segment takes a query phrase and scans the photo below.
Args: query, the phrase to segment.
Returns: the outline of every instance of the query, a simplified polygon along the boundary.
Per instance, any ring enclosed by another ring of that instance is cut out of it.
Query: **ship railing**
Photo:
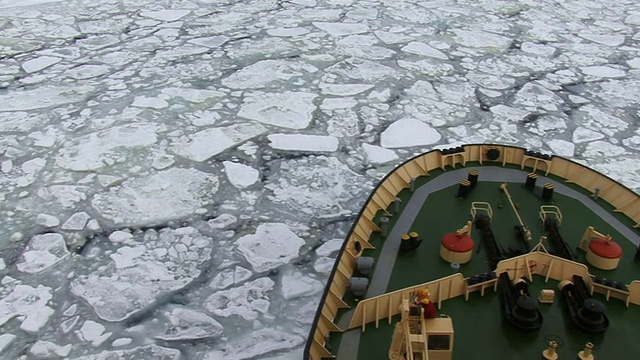
[[[380,321],[386,319],[390,325],[393,317],[399,314],[399,306],[404,299],[410,299],[412,293],[419,289],[428,288],[432,300],[438,304],[438,309],[441,309],[442,302],[463,295],[469,301],[469,292],[482,290],[484,296],[484,289],[493,286],[495,291],[495,282],[497,278],[481,283],[468,286],[466,279],[462,274],[458,273],[446,277],[398,290],[360,301],[356,308],[349,325],[349,329],[360,327],[363,333],[366,329],[366,325],[374,322],[377,329]],[[605,288],[601,285],[595,284],[586,265],[572,261],[540,251],[535,251],[520,256],[504,260],[499,263],[495,271],[496,275],[507,273],[511,279],[524,278],[534,281],[533,275],[542,276],[547,283],[551,279],[559,281],[572,278],[575,274],[581,276],[590,291],[604,294],[610,296],[618,298],[628,304],[640,305],[640,280],[634,280],[627,286],[628,292],[623,293],[615,288]]]

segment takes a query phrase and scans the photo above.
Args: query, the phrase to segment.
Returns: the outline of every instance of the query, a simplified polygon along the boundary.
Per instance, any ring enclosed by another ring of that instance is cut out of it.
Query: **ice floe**
[[[259,171],[247,165],[237,163],[229,161],[224,161],[223,163],[228,180],[230,181],[232,185],[239,189],[243,189],[248,187],[254,184],[258,181],[260,175]]]
[[[282,295],[285,300],[289,300],[300,297],[313,295],[322,291],[324,285],[319,281],[296,271],[294,272],[289,272],[282,275],[281,282],[281,289]]]
[[[189,341],[219,337],[223,331],[223,327],[218,321],[203,313],[184,308],[176,307],[169,312],[165,313],[165,317],[167,317],[169,322],[168,327],[165,333],[161,335],[157,335],[156,339],[167,341]]]
[[[257,89],[285,83],[295,77],[300,77],[306,74],[316,72],[318,69],[313,66],[300,61],[282,60],[263,60],[243,68],[222,80],[222,84],[234,89]]]
[[[65,259],[69,255],[69,251],[67,250],[65,241],[62,235],[55,233],[48,233],[34,236],[28,243],[20,259],[16,265],[19,271],[33,274],[44,271],[54,266]]]
[[[39,284],[36,288],[27,285],[15,284],[10,291],[6,288],[1,294],[3,297],[0,301],[0,326],[4,324],[14,317],[19,317],[21,323],[20,328],[26,332],[37,333],[48,321],[55,311],[47,305],[52,298],[52,289]],[[6,291],[6,295],[3,295],[4,291]]]
[[[404,46],[401,50],[409,53],[434,58],[443,60],[447,60],[448,56],[439,50],[432,47],[426,44],[421,42],[414,41],[407,44],[409,45]]]
[[[585,75],[589,75],[604,78],[618,78],[626,76],[626,71],[609,66],[590,66],[588,67],[581,67],[580,69]]]
[[[0,111],[16,111],[40,109],[55,106],[59,106],[79,101],[88,97],[91,93],[92,88],[85,86],[77,86],[72,88],[58,87],[52,87],[43,86],[35,88],[16,91],[10,91],[0,94]]]
[[[85,212],[79,212],[74,214],[62,224],[61,228],[64,230],[70,230],[79,231],[83,229],[91,217],[90,215]]]
[[[334,157],[317,156],[309,159],[295,159],[287,161],[281,163],[279,171],[274,172],[271,179],[264,186],[273,193],[267,196],[273,203],[281,205],[286,209],[295,209],[296,218],[305,214],[325,217],[335,217],[341,214],[356,212],[361,202],[355,199],[356,195],[361,192],[361,185],[368,181],[361,175],[356,173],[347,166]]]
[[[121,359],[125,360],[144,359],[180,360],[182,358],[180,350],[152,344],[125,350],[109,350],[103,351],[97,354],[87,355],[75,358],[73,360],[102,360]]]
[[[176,140],[171,147],[172,151],[181,156],[197,162],[202,162],[232,147],[242,143],[267,131],[262,125],[246,123],[244,124],[237,124],[226,127],[206,129]]]
[[[210,285],[215,289],[225,289],[233,285],[238,285],[247,280],[254,274],[251,271],[241,266],[237,266],[233,269],[226,269],[217,274],[212,280]]]
[[[107,340],[112,334],[111,332],[105,332],[106,328],[101,324],[90,320],[86,320],[83,324],[80,329],[75,332],[76,335],[80,340],[90,342],[92,346],[96,347],[99,346]]]
[[[374,87],[373,85],[365,84],[341,84],[325,83],[321,83],[319,86],[323,94],[329,95],[344,96],[350,96],[359,94],[370,89]]]
[[[204,306],[208,311],[217,316],[228,317],[235,315],[239,316],[246,320],[256,320],[260,314],[264,314],[268,312],[270,304],[268,293],[275,287],[275,281],[265,277],[251,281],[240,286],[216,292],[206,299]]]
[[[104,218],[116,224],[127,225],[139,225],[150,224],[188,216],[197,209],[207,204],[208,195],[214,193],[218,190],[219,182],[217,177],[194,169],[169,168],[147,177],[128,179],[120,185],[112,187],[107,191],[96,194],[91,200],[92,207]]]
[[[245,97],[244,102],[237,116],[258,121],[262,123],[292,129],[303,129],[307,127],[311,121],[312,117],[312,113],[316,108],[312,101],[318,96],[312,93],[300,92],[268,93],[252,93]]]
[[[335,37],[364,33],[368,31],[368,27],[366,24],[358,23],[317,22],[314,22],[313,25]]]
[[[47,359],[56,358],[66,358],[71,351],[73,345],[69,344],[62,346],[49,341],[45,341],[39,340],[29,348],[29,353],[30,353],[37,358],[43,358]]]
[[[2,354],[5,349],[16,339],[16,335],[12,334],[5,333],[0,335],[0,354]]]
[[[138,312],[152,307],[158,298],[184,288],[201,274],[201,265],[210,259],[211,240],[192,228],[175,229],[165,229],[157,233],[151,230],[145,234],[143,241],[133,246],[122,246],[108,258],[102,258],[102,264],[90,273],[77,276],[71,283],[71,292],[86,301],[100,318],[107,321],[123,321]],[[158,252],[157,249],[164,249],[169,251]]]
[[[115,127],[77,138],[73,141],[73,145],[68,144],[60,150],[59,154],[56,160],[56,164],[64,168],[77,171],[97,170],[125,155],[127,151],[131,151],[137,148],[143,148],[154,144],[157,140],[155,125],[141,123],[143,124],[129,124]]]
[[[332,152],[337,150],[339,143],[337,138],[332,136],[296,134],[272,134],[267,136],[270,142],[270,146],[275,149],[284,150],[319,152]]]
[[[22,68],[28,73],[32,73],[37,72],[55,64],[63,60],[57,57],[47,56],[42,56],[37,58],[26,61],[22,64]]]
[[[362,147],[364,151],[369,162],[373,164],[383,164],[395,161],[399,158],[397,154],[392,150],[377,146],[368,144],[363,144]]]
[[[251,359],[257,356],[268,354],[272,352],[295,348],[304,342],[304,338],[302,336],[275,329],[261,329],[239,339],[237,339],[225,346],[223,351],[213,351],[204,356],[204,360],[240,360]]]
[[[429,145],[435,143],[440,140],[441,136],[438,131],[427,124],[419,120],[411,118],[404,118],[393,123],[383,131],[380,137],[381,146],[387,148],[396,148],[420,146]]]
[[[299,256],[299,250],[306,242],[290,230],[286,225],[277,223],[267,223],[259,225],[254,234],[243,236],[236,241],[238,249],[256,272],[264,272],[278,267],[291,261]]]

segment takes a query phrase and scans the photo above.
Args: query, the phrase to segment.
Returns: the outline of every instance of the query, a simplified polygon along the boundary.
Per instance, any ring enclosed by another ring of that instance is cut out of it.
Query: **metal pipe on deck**
[[[527,241],[530,241],[532,238],[531,233],[524,223],[515,205],[512,200],[512,198],[509,192],[507,187],[507,183],[503,183],[500,185],[500,189],[505,192],[505,193],[510,204],[517,218],[519,223],[523,230],[524,236]]]

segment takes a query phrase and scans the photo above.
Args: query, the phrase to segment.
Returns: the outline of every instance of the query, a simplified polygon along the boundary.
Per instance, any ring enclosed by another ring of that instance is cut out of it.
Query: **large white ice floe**
[[[364,59],[354,58],[349,58],[327,68],[326,71],[344,77],[364,81],[368,81],[373,82],[381,80],[388,77],[392,77],[398,74],[396,70],[385,65],[382,65],[377,62]]]
[[[257,319],[259,315],[268,313],[270,305],[268,294],[275,286],[275,282],[267,277],[263,277],[244,284],[240,286],[231,288],[226,290],[217,291],[206,299],[204,306],[208,311],[217,316],[225,317],[229,317],[234,315],[239,316],[246,320],[253,320]]]
[[[77,276],[71,283],[71,292],[86,301],[100,318],[107,321],[122,321],[134,314],[154,306],[157,300],[183,288],[200,276],[202,264],[209,260],[212,247],[211,239],[202,235],[195,228],[182,228],[174,230],[166,228],[158,232],[151,230],[146,232],[141,240],[132,246],[122,246],[108,258],[104,257],[99,261],[93,260],[87,274]]]
[[[148,345],[125,350],[120,350],[102,351],[101,353],[72,358],[72,360],[111,360],[115,359],[122,360],[140,360],[144,359],[167,360],[178,360],[182,358],[180,351],[176,349],[158,346],[159,345],[151,344],[153,345]]]
[[[36,289],[28,285],[16,284],[7,284],[3,283],[4,290],[0,290],[0,296],[3,296],[0,300],[0,327],[11,319],[18,316],[21,321],[20,329],[32,333],[38,332],[48,321],[50,317],[54,314],[54,310],[47,305],[52,298],[52,289],[39,284]]]
[[[457,44],[474,48],[482,48],[494,51],[504,50],[508,48],[511,43],[511,38],[481,30],[454,29],[450,31],[454,34],[454,38]]]
[[[17,337],[16,335],[12,334],[5,333],[0,335],[0,354],[4,353],[3,352]]]
[[[367,159],[370,163],[375,165],[379,164],[383,164],[395,161],[399,158],[397,154],[392,150],[377,146],[364,143],[362,147],[365,153]]]
[[[337,238],[335,239],[331,239],[326,241],[322,245],[315,249],[315,253],[320,256],[329,256],[335,254],[342,246],[344,242],[344,239]]]
[[[328,95],[341,96],[350,96],[359,94],[373,88],[375,85],[365,84],[348,84],[350,83],[342,84],[326,83],[322,83],[318,86],[321,90],[322,94]]]
[[[420,42],[414,41],[403,47],[401,50],[408,53],[429,57],[438,59],[443,60],[447,60],[448,56],[439,50],[432,47],[424,43]]]
[[[397,148],[419,146],[429,145],[435,143],[440,140],[441,136],[438,131],[427,124],[419,120],[411,118],[404,118],[393,123],[385,130],[381,133],[381,146],[387,148]]]
[[[368,31],[368,25],[361,23],[352,23],[318,22],[314,22],[313,25],[335,37],[364,33]]]
[[[238,285],[247,280],[254,274],[251,271],[245,268],[240,266],[236,266],[235,269],[226,269],[217,274],[211,281],[210,286],[216,290],[221,289],[225,289],[233,285]]]
[[[74,213],[70,218],[62,224],[61,229],[65,230],[78,231],[84,229],[88,221],[90,220],[91,216],[87,213],[83,211],[83,212]]]
[[[274,269],[284,264],[288,263],[299,256],[299,250],[306,242],[290,230],[286,225],[279,223],[266,223],[258,226],[255,233],[241,237],[236,242],[238,249],[256,272],[262,272]]]
[[[195,212],[195,210],[209,203],[211,196],[218,190],[219,182],[217,177],[191,168],[185,169],[176,167],[161,171],[147,177],[129,179],[120,185],[112,187],[107,191],[95,194],[91,201],[93,208],[104,218],[120,225],[141,225],[154,224],[173,219],[185,217]]]
[[[128,153],[140,148],[144,148],[154,144],[157,140],[155,125],[140,123],[138,124],[130,124],[114,127],[77,138],[60,150],[59,154],[56,160],[57,165],[70,170],[81,171],[96,170],[114,162]]]
[[[626,73],[624,70],[610,66],[589,66],[585,67],[581,67],[580,70],[586,75],[590,75],[595,77],[604,78],[616,78],[625,77]]]
[[[165,88],[161,90],[161,93],[172,97],[173,98],[179,98],[185,101],[192,103],[202,103],[207,101],[213,99],[215,100],[226,96],[226,93],[217,90],[201,89],[174,87],[172,88]]]
[[[171,150],[178,155],[197,162],[202,162],[232,147],[240,144],[267,131],[261,124],[240,123],[226,127],[212,128],[203,130],[180,138],[173,142],[171,146]]]
[[[270,87],[289,81],[293,78],[297,78],[309,73],[315,73],[318,69],[311,65],[303,62],[283,59],[275,59],[273,60],[262,60],[241,69],[222,80],[222,84],[233,89],[256,89]]]
[[[298,134],[272,134],[267,137],[270,142],[270,146],[275,149],[296,151],[319,152],[333,152],[337,150],[339,143],[337,138],[333,136]]]
[[[105,332],[106,328],[101,324],[90,320],[86,320],[83,324],[80,329],[75,332],[76,335],[80,340],[90,342],[92,346],[96,347],[99,346],[107,340],[112,334],[112,332]]]
[[[36,58],[28,60],[21,64],[22,68],[28,73],[34,73],[44,69],[57,63],[63,60],[62,58],[49,56],[41,56]]]
[[[251,333],[244,337],[227,344],[222,351],[218,350],[209,352],[202,360],[241,360],[250,359],[277,351],[295,348],[304,342],[304,338],[298,335],[276,329],[265,328]]]
[[[47,234],[37,235],[32,238],[27,245],[21,257],[16,266],[20,271],[33,274],[49,269],[69,256],[69,252],[66,247],[65,241],[62,235],[55,233],[49,233]]]
[[[247,165],[242,164],[229,161],[224,161],[223,163],[227,177],[233,186],[239,189],[243,189],[248,187],[252,185],[258,181],[260,175],[259,171]]]
[[[52,185],[38,189],[37,195],[40,199],[44,200],[44,204],[49,204],[65,208],[72,208],[82,201],[86,200],[87,196],[86,194],[89,190],[89,186],[77,185]],[[42,202],[37,205],[42,206]],[[55,207],[50,210],[55,210]]]
[[[148,11],[141,11],[139,16],[141,16],[161,21],[170,22],[176,21],[182,18],[187,15],[192,11],[189,10],[167,9],[166,10]]]
[[[573,157],[575,150],[575,144],[571,142],[565,140],[559,139],[553,139],[546,142],[551,149],[553,154],[566,157]]]
[[[68,344],[64,346],[59,345],[49,341],[39,340],[28,349],[30,353],[37,358],[49,359],[62,358],[66,358],[70,353],[72,348],[72,344]]]
[[[9,91],[0,95],[0,111],[15,111],[39,109],[56,106],[60,106],[78,101],[90,96],[92,88],[85,86],[75,86],[71,87],[57,86],[40,86],[35,88],[21,91]]]
[[[323,285],[321,282],[298,271],[288,271],[281,277],[281,291],[282,295],[285,300],[291,300],[300,297],[308,296],[316,294],[322,291]]]
[[[296,217],[303,215],[313,215],[323,217],[333,217],[356,211],[362,203],[354,197],[362,191],[362,185],[367,181],[363,176],[356,173],[338,159],[334,157],[316,156],[307,158],[283,161],[277,171],[273,173],[265,187],[273,192],[267,198],[274,203],[284,205],[284,209],[296,209]]]
[[[203,313],[186,308],[176,307],[169,312],[164,312],[164,316],[168,319],[168,327],[165,333],[156,336],[156,339],[167,341],[186,341],[213,338],[220,336],[223,331],[223,327],[218,321]]]
[[[255,92],[247,95],[244,99],[244,102],[237,116],[261,122],[262,123],[292,129],[303,129],[307,127],[311,121],[312,117],[312,113],[316,108],[313,102],[317,95],[305,92],[295,92],[273,93]]]

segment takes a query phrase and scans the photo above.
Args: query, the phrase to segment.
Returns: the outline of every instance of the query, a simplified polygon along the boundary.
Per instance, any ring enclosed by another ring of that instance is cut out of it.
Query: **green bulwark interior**
[[[423,241],[417,251],[398,255],[393,269],[387,292],[400,289],[439,278],[456,272],[439,255],[441,237],[462,227],[471,219],[470,210],[472,201],[488,202],[493,210],[492,230],[497,241],[503,249],[532,249],[544,233],[539,217],[540,205],[556,205],[564,217],[559,232],[577,256],[576,261],[586,263],[585,253],[577,248],[586,227],[590,225],[603,234],[609,234],[623,249],[623,256],[617,269],[609,271],[590,268],[592,274],[627,284],[640,277],[640,264],[632,261],[637,247],[596,214],[577,200],[555,193],[551,202],[543,201],[520,183],[508,183],[508,189],[526,226],[531,230],[533,240],[526,245],[515,237],[514,226],[518,224],[517,218],[498,182],[480,182],[465,200],[457,199],[458,184],[430,194],[410,229],[419,233]],[[528,289],[534,297],[543,289],[554,289],[556,293],[554,304],[540,304],[540,310],[544,318],[542,328],[535,332],[523,333],[505,321],[501,312],[499,294],[488,289],[483,298],[478,291],[471,294],[468,302],[462,296],[443,302],[439,312],[452,318],[455,331],[454,359],[511,359],[517,358],[538,359],[550,340],[556,340],[560,345],[557,351],[560,359],[574,359],[588,340],[595,345],[594,356],[604,358],[636,358],[640,352],[638,337],[640,328],[640,307],[631,305],[627,308],[623,302],[613,298],[608,302],[599,293],[593,296],[605,304],[610,326],[604,334],[593,336],[574,330],[561,292],[557,290],[557,281],[551,280],[546,284],[543,276],[535,276]],[[380,327],[374,331],[375,324],[369,324],[361,337],[358,359],[377,359],[386,358],[395,324],[400,319],[397,315],[390,324],[385,320],[380,321]],[[479,230],[474,228],[471,235],[475,243],[473,258],[469,263],[461,265],[459,271],[466,277],[491,271],[487,249],[481,243]],[[376,249],[366,251],[364,255],[377,257],[383,241],[376,232],[371,240]],[[333,333],[330,342],[336,352],[341,335]],[[405,204],[411,194],[408,189],[399,194]],[[632,223],[623,215],[615,214],[617,218],[627,226]],[[597,204],[611,211],[611,206],[599,200]],[[428,181],[429,177],[418,178],[418,186]],[[554,247],[546,241],[544,246],[553,254]],[[355,306],[354,300],[348,296],[345,300]],[[479,167],[481,180],[483,167]]]

